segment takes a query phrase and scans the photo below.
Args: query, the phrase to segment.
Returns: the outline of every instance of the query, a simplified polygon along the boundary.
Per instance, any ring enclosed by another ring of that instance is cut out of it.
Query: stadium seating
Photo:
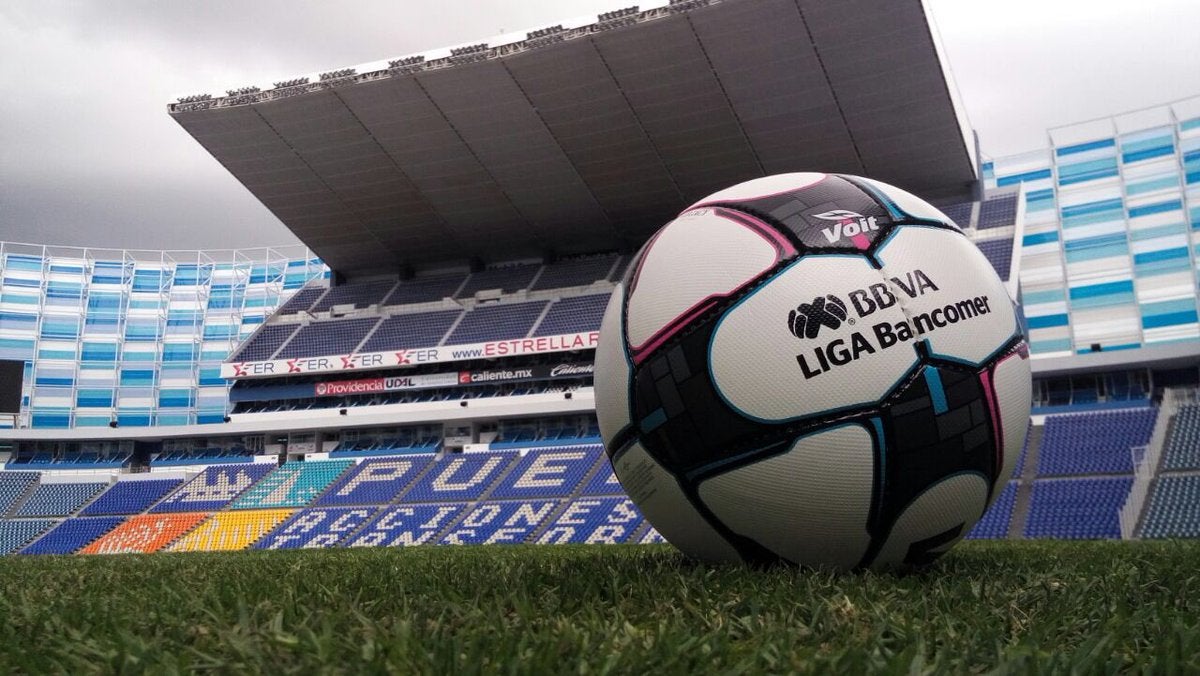
[[[1148,504],[1140,534],[1144,538],[1192,538],[1200,537],[1200,474],[1158,476],[1156,480]]]
[[[1042,476],[1117,473],[1132,473],[1131,447],[1146,445],[1153,430],[1157,409],[1147,407],[1142,408],[1047,416],[1039,455],[1038,474]]]
[[[970,227],[974,204],[970,202],[939,206],[939,210],[949,217],[953,223],[964,229]]]
[[[344,320],[334,320],[315,322],[300,329],[292,339],[276,356],[280,359],[311,357],[352,353],[371,329],[381,320],[377,317],[369,317]]]
[[[432,456],[364,460],[335,482],[316,502],[316,506],[349,506],[386,504],[392,502],[432,461]]]
[[[602,461],[593,476],[587,482],[580,491],[580,496],[615,495],[624,495],[625,491],[613,471],[610,462]],[[602,447],[597,447],[598,451],[603,452]]]
[[[66,516],[72,514],[106,487],[108,483],[41,483],[15,513],[19,517],[35,517]]]
[[[1008,281],[1009,277],[1013,248],[1013,242],[1011,238],[1001,238],[975,242],[1002,280]]]
[[[622,256],[619,261],[616,268],[610,276],[611,281],[618,282],[622,280],[630,264],[632,263],[634,256]]]
[[[314,285],[305,287],[296,292],[288,301],[284,303],[276,313],[278,315],[292,314],[303,311],[308,311],[316,300],[327,290],[327,287]]]
[[[1163,469],[1168,470],[1185,470],[1200,469],[1200,404],[1183,404],[1179,409],[1172,422],[1170,436],[1165,445]]]
[[[453,297],[458,289],[463,283],[466,275],[462,274],[456,274],[412,279],[400,282],[389,296],[383,300],[383,305],[394,306],[431,302]]]
[[[352,305],[356,308],[364,308],[369,306],[382,304],[385,298],[397,283],[395,279],[387,280],[371,281],[350,283],[333,287],[311,308],[313,313],[328,311],[335,306]]]
[[[1013,225],[1016,219],[1017,205],[1017,194],[1011,194],[987,199],[981,203],[977,226],[979,230]]]
[[[271,324],[264,327],[253,336],[236,355],[236,359],[243,361],[259,361],[269,359],[279,348],[298,328],[300,324]]]
[[[611,295],[606,293],[575,297],[562,299],[552,305],[535,332],[534,336],[546,336],[580,332],[597,331]]]
[[[631,500],[626,497],[606,497],[602,498],[582,498],[569,502],[537,538],[536,544],[616,544],[628,542],[644,521],[640,512]]]
[[[520,303],[488,305],[481,306],[466,314],[445,342],[450,345],[522,338],[529,334],[535,322],[545,308],[547,301],[535,301]]]
[[[49,520],[2,520],[0,524],[0,556],[6,555],[16,551],[53,526],[56,522]]]
[[[483,453],[479,454],[449,454],[437,459],[400,499],[403,503],[469,501],[481,498],[484,494],[518,457],[516,453]]]
[[[560,503],[552,500],[533,500],[529,501],[488,501],[479,503],[468,511],[467,515],[441,538],[441,544],[456,545],[481,544],[518,544],[523,542],[556,511]]]
[[[379,509],[374,505],[366,507],[314,508],[300,510],[252,546],[257,549],[287,549],[329,547],[334,546],[349,536],[370,520]]]
[[[1010,478],[1019,478],[1024,472],[1025,464],[1029,451],[1029,447],[1033,434],[1033,425],[1030,421],[1026,432],[1025,441],[1016,461],[1012,474]]]
[[[501,422],[498,437],[489,445],[492,450],[516,448],[528,448],[586,444],[593,441],[599,447],[600,438],[598,429],[595,425],[582,426],[558,423],[551,420],[536,420],[532,421]]]
[[[624,492],[595,437],[594,422],[574,415],[502,422],[491,452],[433,455],[441,441],[436,430],[412,426],[372,433],[352,432],[339,448],[348,453],[423,451],[419,454],[366,459],[356,465],[349,459],[295,462],[276,467],[269,462],[210,466],[189,482],[172,479],[125,480],[108,486],[102,483],[39,484],[37,472],[0,472],[0,490],[8,490],[11,518],[0,521],[0,553],[105,553],[443,544],[562,543],[627,543],[662,541]],[[1026,538],[1119,538],[1117,513],[1131,488],[1132,476],[1097,476],[1129,472],[1129,446],[1145,443],[1155,420],[1155,409],[1137,408],[1047,416],[1039,459],[1039,478],[1032,481],[1026,522],[1018,525]],[[1140,535],[1147,538],[1200,537],[1200,474],[1160,475],[1151,490]],[[1021,480],[1010,480],[967,538],[1005,538],[1011,527]],[[1173,425],[1167,456],[1193,451],[1191,419],[1198,407],[1185,405]],[[58,522],[21,516],[67,516],[78,509],[79,515]],[[1019,476],[1028,449],[1022,449],[1014,476]],[[222,449],[194,449],[185,453]]]
[[[359,352],[372,352],[403,349],[412,349],[436,346],[463,311],[458,309],[418,313],[394,315],[384,320],[361,347]]]
[[[339,458],[354,457],[389,456],[416,454],[429,454],[437,452],[440,447],[440,439],[432,438],[425,439],[402,439],[362,440],[355,442],[340,444],[336,449],[330,452],[330,457]],[[388,395],[396,399],[387,399],[384,403],[420,401],[430,401],[434,399],[427,399],[428,393],[416,393],[411,395],[399,394]]]
[[[20,472],[6,471],[0,473],[0,516],[8,513],[13,507],[30,489],[38,480],[40,475],[36,472]]]
[[[265,464],[241,464],[209,467],[165,498],[150,511],[155,513],[164,512],[179,512],[210,511],[222,509],[235,498],[273,469],[275,465]]]
[[[55,457],[47,453],[37,453],[31,454],[21,453],[7,461],[5,469],[19,470],[35,468],[42,469],[113,469],[122,467],[128,464],[131,458],[131,454],[127,452],[104,453],[90,450],[84,450],[77,452],[71,452]]]
[[[165,495],[182,484],[181,479],[150,479],[141,480],[118,481],[81,511],[80,516],[136,514],[146,510]]]
[[[214,464],[245,463],[253,462],[253,456],[245,448],[192,448],[167,451],[158,454],[153,460],[154,466],[176,466]]]
[[[647,529],[635,540],[639,544],[661,544],[667,542],[658,531],[651,526],[648,525]]]
[[[1025,538],[1095,539],[1120,537],[1118,513],[1128,494],[1132,483],[1132,477],[1106,477],[1102,478],[1084,478],[1038,479],[1033,482],[1029,516],[1024,528]]]
[[[325,461],[291,462],[279,467],[235,499],[230,505],[230,509],[251,509],[305,506],[319,495],[351,465],[351,460],[327,460]]]
[[[18,553],[25,554],[71,554],[85,547],[103,535],[117,527],[124,519],[120,517],[78,517],[64,520]]]
[[[589,285],[599,280],[607,279],[609,271],[617,261],[615,256],[602,256],[599,257],[557,262],[546,266],[541,274],[530,288],[531,291],[573,287]]]
[[[567,497],[573,494],[580,483],[596,464],[601,454],[596,447],[580,446],[528,451],[490,493],[490,499],[511,499]]]
[[[217,513],[168,547],[167,551],[227,551],[245,549],[296,511],[292,509],[268,509],[264,510],[244,510],[221,512]]]
[[[994,539],[1007,537],[1018,490],[1019,483],[1015,481],[1008,481],[992,505],[979,521],[967,535],[967,539]]]
[[[576,499],[565,504],[564,508],[546,527],[534,542],[540,544],[618,544],[628,542],[644,521],[642,514],[628,497],[595,497]]]
[[[437,537],[467,509],[467,503],[400,505],[387,507],[377,512],[365,526],[342,542],[341,546],[354,547],[410,546],[424,544],[435,544],[443,541]]]
[[[511,266],[487,269],[472,273],[463,287],[458,293],[457,298],[472,298],[478,291],[489,290],[500,290],[505,293],[512,293],[527,288],[542,267],[538,265],[516,265]]]
[[[78,553],[87,554],[149,553],[158,551],[176,540],[196,526],[210,515],[202,512],[185,512],[168,514],[146,514],[133,516],[114,529],[82,549]]]
[[[464,311],[456,309],[399,314],[382,319],[368,317],[317,321],[307,325],[291,324],[271,324],[261,329],[237,352],[236,359],[242,361],[257,361],[272,358],[285,359],[345,354],[352,352],[374,352],[435,346],[441,343],[458,344],[520,338],[527,336],[548,302],[542,300],[519,303],[481,305],[466,313],[450,335],[445,336]],[[610,293],[564,298],[553,303],[534,335],[541,336],[597,330]],[[401,283],[388,299],[391,304],[412,283]],[[411,289],[416,295],[401,297],[406,302],[417,302],[424,290]],[[441,293],[450,285],[448,280],[436,293]],[[606,266],[612,266],[613,258],[604,259]]]

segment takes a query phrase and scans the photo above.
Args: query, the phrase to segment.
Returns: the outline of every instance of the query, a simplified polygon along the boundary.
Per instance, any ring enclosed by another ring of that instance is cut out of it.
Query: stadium
[[[1200,670],[1199,585],[1192,575],[1200,520],[1200,96],[1046,131],[1047,146],[1009,157],[984,157],[963,112],[938,35],[920,1],[842,4],[762,0],[676,0],[608,12],[579,25],[554,24],[511,38],[396,58],[379,70],[343,69],[169,103],[166,113],[304,244],[272,248],[144,251],[0,241],[0,575],[7,589],[2,644],[41,646],[0,655],[0,668],[17,670],[555,671],[751,671],[978,670],[1003,662],[1015,670]],[[910,575],[700,566],[671,550],[626,494],[606,458],[595,413],[594,358],[604,308],[639,250],[660,226],[708,193],[744,180],[811,167],[883,180],[934,202],[982,251],[1021,310],[1034,377],[1031,430],[1013,473],[968,540],[930,571]]]

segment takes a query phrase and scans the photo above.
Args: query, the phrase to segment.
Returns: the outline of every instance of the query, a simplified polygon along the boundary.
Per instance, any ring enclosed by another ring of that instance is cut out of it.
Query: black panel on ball
[[[876,501],[868,527],[874,541],[870,558],[882,546],[896,520],[913,501],[935,484],[955,474],[976,473],[982,476],[991,490],[998,471],[995,426],[978,372],[939,365],[938,372],[944,394],[944,410],[938,412],[926,378],[916,377],[879,414],[885,436],[882,485],[877,487]],[[931,538],[910,552],[907,563],[922,564],[933,560],[937,555],[928,551],[958,536],[957,531],[945,538]],[[960,528],[969,528],[970,524],[964,524]]]
[[[736,413],[722,402],[711,379],[708,366],[708,345],[717,317],[712,316],[668,347],[657,352],[636,368],[634,379],[634,422],[648,452],[678,476],[684,476],[696,469],[752,450],[770,436],[778,433],[778,427],[757,423]]]
[[[861,236],[873,243],[884,235],[893,222],[887,209],[861,188],[836,175],[828,175],[818,183],[789,192],[747,200],[723,202],[727,206],[757,215],[790,233],[809,249],[842,250],[852,253],[861,253],[862,249],[855,244],[853,237]]]

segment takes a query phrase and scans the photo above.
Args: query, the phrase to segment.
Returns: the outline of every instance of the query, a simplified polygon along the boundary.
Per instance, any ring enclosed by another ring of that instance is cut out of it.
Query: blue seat
[[[1106,477],[1101,478],[1076,478],[1038,479],[1033,482],[1029,516],[1024,528],[1025,536],[1031,538],[1093,539],[1120,538],[1118,513],[1128,496],[1133,477]]]
[[[180,479],[150,479],[148,480],[138,480],[118,481],[80,512],[81,516],[91,516],[142,513],[165,495],[183,483]]]

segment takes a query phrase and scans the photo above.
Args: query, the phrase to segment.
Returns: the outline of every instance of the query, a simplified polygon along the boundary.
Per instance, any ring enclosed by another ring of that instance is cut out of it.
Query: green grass
[[[1172,673],[1200,671],[1200,542],[1114,543],[999,542],[962,544],[932,569],[907,575],[873,573],[835,574],[780,567],[764,569],[691,564],[667,546],[411,548],[92,557],[5,557],[0,560],[0,673],[172,672],[199,669],[285,673],[341,672],[538,673],[742,673],[794,671],[916,673],[923,671],[1024,673],[1145,671]]]

